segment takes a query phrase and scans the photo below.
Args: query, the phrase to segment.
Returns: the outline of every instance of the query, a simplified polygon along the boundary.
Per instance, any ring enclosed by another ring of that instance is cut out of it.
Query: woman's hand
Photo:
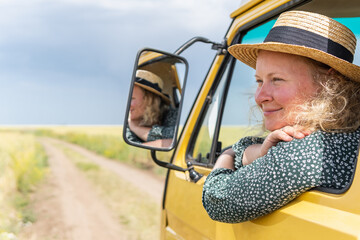
[[[289,141],[293,140],[293,138],[301,139],[310,134],[312,132],[308,130],[304,130],[297,127],[291,126],[286,126],[282,128],[274,131],[269,134],[265,139],[265,140],[261,146],[260,151],[260,156],[264,156],[272,146],[276,146],[277,143],[281,141],[289,142]]]
[[[269,134],[265,139],[263,143],[264,144],[255,144],[248,147],[244,152],[243,159],[242,158],[243,164],[243,165],[247,165],[251,163],[256,159],[265,155],[272,146],[276,146],[278,142],[283,141],[288,142],[292,140],[293,140],[293,138],[301,139],[310,134],[313,132],[309,130],[305,130],[295,126],[286,126],[282,128],[274,131]]]

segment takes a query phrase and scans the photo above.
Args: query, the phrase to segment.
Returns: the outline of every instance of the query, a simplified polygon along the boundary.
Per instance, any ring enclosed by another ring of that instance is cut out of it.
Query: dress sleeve
[[[235,170],[220,168],[213,171],[209,174],[204,184],[202,197],[203,205],[211,218],[218,221],[230,223],[236,223],[251,220],[270,213],[283,206],[307,190],[320,185],[322,168],[322,154],[323,148],[320,140],[311,135],[301,139],[295,139],[290,142],[279,142],[276,146],[271,148],[266,155],[256,160],[251,164]]]
[[[148,134],[147,141],[154,141],[160,139],[172,139],[174,135],[177,116],[177,110],[172,108],[167,112],[162,125],[154,125],[151,129]]]
[[[148,134],[147,141],[152,141],[160,139],[169,139],[173,138],[174,134],[174,130],[175,130],[174,126],[166,126],[154,125],[151,129]]]
[[[264,140],[263,138],[255,137],[246,137],[241,139],[231,147],[233,149],[235,153],[235,157],[234,162],[235,170],[243,166],[242,163],[242,159],[245,149],[251,145],[256,144],[262,144]]]

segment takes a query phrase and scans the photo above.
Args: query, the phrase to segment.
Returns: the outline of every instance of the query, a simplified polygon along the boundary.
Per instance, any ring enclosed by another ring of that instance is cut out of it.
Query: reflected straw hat
[[[342,24],[326,16],[315,13],[300,11],[289,11],[281,14],[268,34],[263,43],[257,44],[238,44],[230,46],[228,50],[234,57],[255,69],[256,65],[256,61],[259,50],[265,50],[292,54],[307,57],[327,65],[344,75],[352,80],[360,82],[360,67],[352,63],[354,57],[356,45],[356,38],[352,31]]]
[[[163,82],[161,78],[157,75],[149,71],[143,70],[137,70],[136,73],[135,85],[136,85],[155,94],[159,96],[168,104],[170,103],[170,99],[168,95],[163,92]]]

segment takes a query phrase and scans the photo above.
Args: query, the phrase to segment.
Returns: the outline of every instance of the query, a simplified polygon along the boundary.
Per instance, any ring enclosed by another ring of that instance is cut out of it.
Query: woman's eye
[[[274,83],[275,82],[279,81],[283,81],[283,79],[279,78],[273,78]]]
[[[256,83],[259,85],[260,85],[264,82],[262,80],[258,79],[256,79]]]

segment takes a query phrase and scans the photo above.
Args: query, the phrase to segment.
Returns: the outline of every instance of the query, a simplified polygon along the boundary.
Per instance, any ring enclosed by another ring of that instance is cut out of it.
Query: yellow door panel
[[[357,239],[360,234],[360,217],[359,215],[346,212],[320,205],[304,201],[294,201],[294,202],[273,213],[261,218],[247,222],[233,225],[233,230],[237,239],[328,239]]]
[[[177,234],[185,239],[215,239],[215,221],[212,221],[208,216],[202,205],[202,200],[201,202],[203,184],[194,183],[187,180],[184,173],[176,172],[172,171],[169,176],[165,205],[167,216],[168,227],[177,233]]]

